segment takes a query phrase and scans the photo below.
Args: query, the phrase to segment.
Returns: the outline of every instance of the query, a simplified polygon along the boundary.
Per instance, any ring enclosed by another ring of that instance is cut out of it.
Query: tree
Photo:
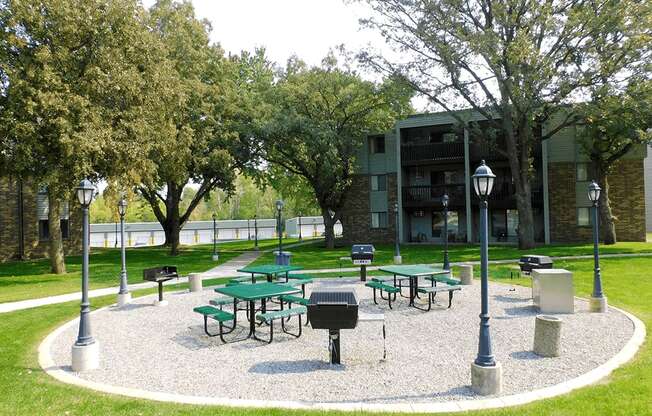
[[[596,91],[592,101],[578,105],[578,113],[583,115],[582,140],[583,149],[592,162],[595,173],[595,177],[602,189],[600,200],[600,218],[602,237],[605,244],[615,244],[617,240],[614,218],[609,197],[609,176],[613,169],[614,165],[637,145],[646,145],[652,143],[652,81],[633,78],[624,92],[616,92],[611,85],[604,85]]]
[[[72,192],[83,177],[94,179],[116,177],[126,180],[148,170],[149,165],[143,158],[149,142],[166,125],[156,118],[158,103],[165,101],[166,94],[161,82],[166,66],[159,63],[158,49],[142,23],[143,9],[135,0],[56,0],[20,1],[5,0],[0,3],[3,25],[0,35],[2,66],[2,110],[0,122],[3,165],[5,172],[47,186],[49,206],[50,256],[53,273],[65,273],[65,267],[59,219],[59,208],[62,201],[73,197]]]
[[[605,79],[614,82],[632,66],[649,59],[649,54],[641,53],[645,39],[649,40],[650,2],[629,1],[539,0],[367,0],[375,15],[362,21],[363,25],[380,32],[399,53],[396,58],[384,58],[370,51],[361,52],[360,59],[379,72],[402,75],[415,90],[457,119],[459,123],[469,127],[476,139],[483,139],[487,128],[497,131],[505,140],[505,147],[497,150],[507,158],[514,183],[519,220],[519,248],[526,249],[534,246],[534,223],[531,202],[531,178],[533,171],[533,148],[565,127],[578,122],[579,115],[562,107],[587,93],[591,87]],[[469,106],[488,121],[482,131],[456,110]],[[611,55],[609,65],[600,65],[599,55]],[[541,133],[540,126],[546,124],[546,129]],[[598,39],[601,50],[595,48]]]
[[[237,107],[233,105],[235,94],[233,87],[234,68],[224,56],[221,47],[209,43],[209,23],[196,19],[191,3],[186,1],[179,3],[168,0],[160,0],[150,10],[150,26],[166,47],[167,59],[173,65],[177,80],[176,87],[180,93],[179,101],[171,106],[167,114],[169,122],[173,127],[169,135],[160,137],[158,145],[148,154],[156,167],[154,173],[143,181],[138,190],[150,204],[155,215],[165,231],[165,244],[170,247],[171,256],[178,253],[180,229],[203,198],[208,197],[213,189],[220,188],[230,192],[235,178],[235,163],[229,147],[236,136],[231,127],[231,118]],[[181,202],[185,187],[192,181],[199,186],[185,209],[181,211]]]
[[[363,80],[352,70],[338,68],[335,57],[331,55],[324,59],[321,67],[309,68],[298,59],[291,59],[267,98],[269,114],[261,122],[257,137],[262,156],[265,160],[303,179],[311,188],[324,220],[326,245],[329,249],[334,247],[334,224],[341,219],[343,206],[350,189],[356,165],[355,157],[370,132],[384,132],[392,126],[397,118],[407,113],[410,109],[411,90],[399,80],[387,79],[379,84]]]

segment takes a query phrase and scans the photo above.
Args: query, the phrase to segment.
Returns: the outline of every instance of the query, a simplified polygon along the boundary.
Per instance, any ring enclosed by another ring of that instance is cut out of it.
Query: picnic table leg
[[[252,284],[255,284],[256,283],[255,274],[253,273],[251,273],[251,278]]]
[[[256,327],[255,318],[255,301],[249,301],[249,307],[248,309],[249,315],[250,331],[248,336],[246,337],[248,338],[252,337],[256,338],[255,333],[255,325]]]

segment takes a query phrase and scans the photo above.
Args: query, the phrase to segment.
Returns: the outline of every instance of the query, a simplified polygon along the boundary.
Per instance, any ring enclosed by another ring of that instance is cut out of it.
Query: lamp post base
[[[606,312],[608,308],[607,297],[602,296],[604,297],[597,298],[593,297],[590,297],[589,302],[590,312],[593,312],[602,313]]]
[[[72,345],[72,370],[75,372],[83,372],[99,368],[100,361],[99,354],[99,343],[96,339],[94,343],[82,346],[76,345]]]
[[[217,254],[213,255],[212,256],[212,261],[218,261],[219,259],[219,255]]]
[[[474,361],[471,365],[472,390],[476,393],[482,395],[494,395],[499,394],[502,390],[502,366],[497,361],[495,366],[479,366]]]
[[[126,293],[124,294],[118,294],[117,306],[120,307],[122,307],[130,303],[132,298],[131,297],[131,293]]]
[[[157,300],[159,299],[155,300],[153,304],[154,306],[163,307],[168,305],[168,301],[166,300]]]
[[[398,255],[399,256],[394,256],[393,259],[394,264],[398,265],[402,264],[402,256]]]

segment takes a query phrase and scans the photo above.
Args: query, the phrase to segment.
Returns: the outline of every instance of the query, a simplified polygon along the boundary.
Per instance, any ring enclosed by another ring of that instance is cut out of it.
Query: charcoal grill
[[[143,280],[148,281],[154,282],[158,283],[158,303],[162,305],[163,299],[163,282],[179,277],[176,266],[162,266],[143,270]]]
[[[353,291],[316,291],[311,294],[308,304],[308,319],[313,329],[328,329],[329,333],[329,351],[331,364],[340,364],[340,329],[352,329],[357,326],[358,318],[358,310],[359,306],[358,301]]]
[[[361,281],[366,281],[366,266],[371,264],[373,260],[374,256],[375,249],[373,245],[369,244],[356,244],[352,246],[351,254],[351,258],[354,265],[360,265],[360,273]]]
[[[551,269],[553,266],[553,262],[550,257],[546,256],[538,255],[525,255],[520,258],[519,265],[522,272],[529,274],[534,269]]]

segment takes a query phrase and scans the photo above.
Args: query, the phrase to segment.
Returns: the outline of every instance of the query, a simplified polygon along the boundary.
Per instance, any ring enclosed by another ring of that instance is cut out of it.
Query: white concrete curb
[[[634,324],[634,332],[631,338],[619,352],[605,363],[586,373],[570,380],[548,387],[528,392],[495,398],[449,402],[382,404],[371,404],[362,402],[348,403],[327,403],[315,402],[250,400],[195,396],[156,392],[127,388],[84,380],[55,365],[50,353],[51,345],[58,335],[70,327],[78,323],[79,317],[59,327],[45,338],[38,348],[39,364],[47,374],[62,382],[107,393],[143,399],[183,404],[204,405],[213,405],[255,408],[277,408],[311,410],[325,410],[412,413],[433,413],[456,412],[516,406],[561,395],[597,382],[605,378],[613,371],[633,358],[645,340],[646,330],[644,323],[633,315],[621,309],[609,306],[623,314]],[[93,314],[113,306],[108,306],[92,312]]]

